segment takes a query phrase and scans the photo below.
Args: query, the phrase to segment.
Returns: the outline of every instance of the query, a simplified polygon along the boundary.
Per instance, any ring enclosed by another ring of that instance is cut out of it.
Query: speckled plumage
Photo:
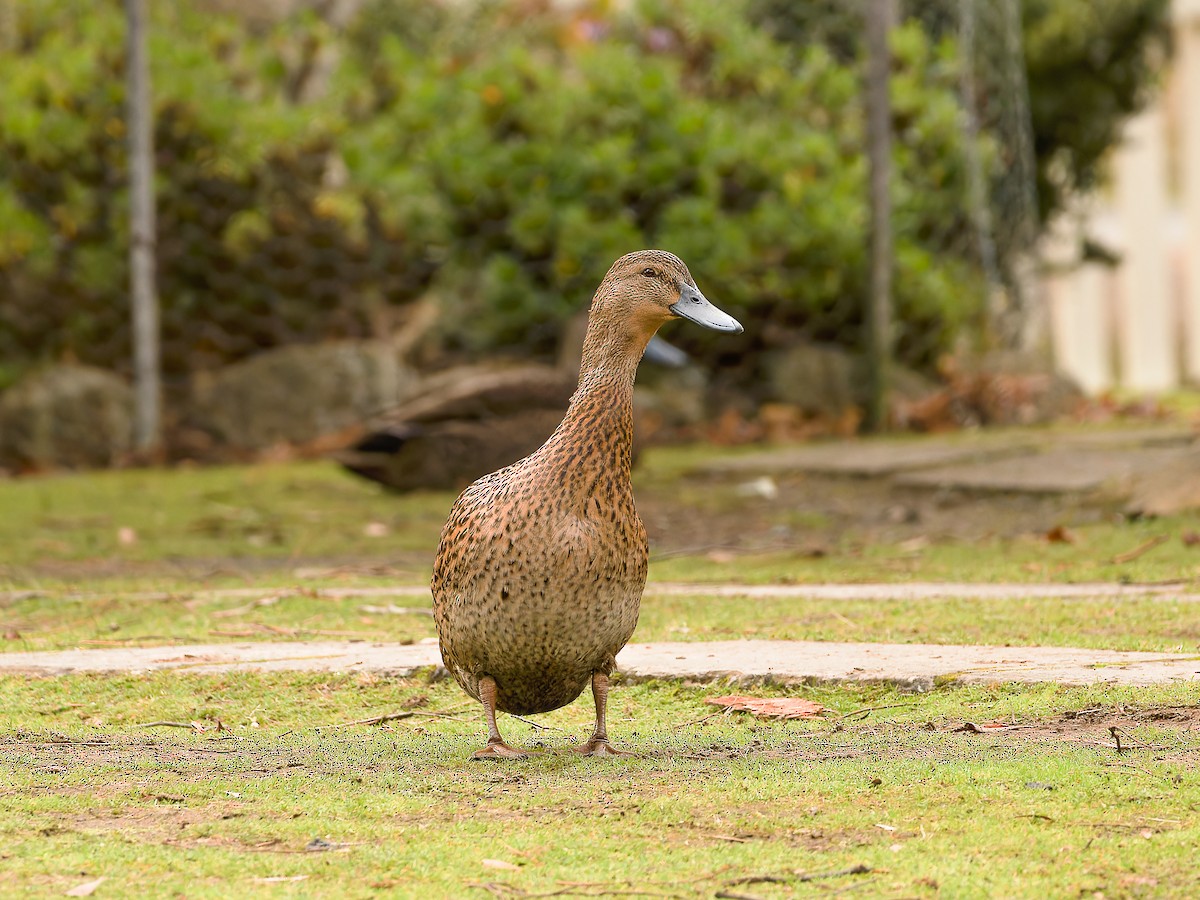
[[[685,265],[672,255],[661,251],[639,251],[615,262],[593,297],[577,389],[562,423],[545,443],[528,457],[476,481],[459,497],[442,532],[432,578],[433,606],[443,658],[448,669],[470,695],[481,700],[481,679],[494,679],[495,708],[519,715],[554,710],[575,700],[595,675],[608,676],[615,664],[615,656],[633,634],[647,575],[648,543],[630,485],[634,376],[645,345],[662,324],[675,316],[669,306],[679,301],[682,284],[694,285]],[[603,736],[603,698],[598,697],[598,735]]]

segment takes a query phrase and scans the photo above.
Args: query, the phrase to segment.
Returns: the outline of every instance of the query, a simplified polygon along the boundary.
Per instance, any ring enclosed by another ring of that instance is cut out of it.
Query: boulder
[[[847,409],[861,404],[855,389],[856,364],[853,355],[838,347],[804,342],[798,342],[788,348],[770,352],[765,361],[770,400],[796,407],[806,414],[836,417]]]
[[[236,449],[258,451],[280,444],[304,444],[358,425],[376,413],[405,399],[414,389],[418,377],[402,361],[394,346],[387,341],[341,341],[315,345],[298,345],[267,351],[218,371],[197,376],[193,380],[191,405],[186,418],[188,427],[210,435],[215,443]]]
[[[707,373],[697,366],[688,365],[677,368],[665,369],[644,365],[639,373],[639,383],[635,388],[634,402],[637,419],[636,435],[639,440],[652,441],[665,435],[677,434],[700,425],[706,420],[710,386]]]
[[[1140,472],[1134,477],[1132,490],[1125,513],[1136,516],[1153,517],[1182,514],[1200,509],[1200,439],[1185,450],[1181,450],[1177,458],[1156,469]]]
[[[76,365],[59,365],[28,376],[0,395],[0,466],[19,471],[53,468],[83,468],[111,466],[131,452],[133,435],[133,400],[131,388],[119,377],[105,370]]]
[[[788,348],[771,352],[765,361],[770,401],[798,409],[804,415],[830,421],[850,421],[866,407],[868,378],[865,362],[862,358],[838,346],[798,341]],[[913,370],[894,364],[889,369],[889,402],[893,408],[933,394],[939,387],[934,381]]]

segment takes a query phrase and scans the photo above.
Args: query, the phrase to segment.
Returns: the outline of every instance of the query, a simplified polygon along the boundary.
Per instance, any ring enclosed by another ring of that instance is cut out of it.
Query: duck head
[[[663,324],[675,318],[683,318],[710,329],[738,334],[744,330],[739,322],[710,303],[698,289],[685,264],[676,255],[660,250],[644,250],[624,255],[614,263],[600,285],[593,302],[592,315],[622,316],[648,339]]]

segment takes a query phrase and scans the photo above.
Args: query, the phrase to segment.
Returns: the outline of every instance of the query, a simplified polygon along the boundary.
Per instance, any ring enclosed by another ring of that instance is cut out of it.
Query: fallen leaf
[[[1189,547],[1193,547],[1200,546],[1200,533],[1192,530],[1182,532],[1181,538],[1183,545]]]
[[[94,880],[80,884],[66,892],[64,896],[75,897],[83,897],[90,896],[107,878],[102,876]]]
[[[388,535],[389,531],[387,524],[379,522],[371,522],[364,526],[363,533],[365,537],[384,537]]]
[[[133,528],[127,527],[120,527],[117,534],[118,542],[121,546],[131,546],[137,543],[138,539],[137,533]]]
[[[1075,534],[1061,525],[1057,525],[1045,533],[1044,537],[1047,542],[1052,543],[1076,544],[1078,539]]]
[[[885,831],[894,832],[898,829],[894,826],[888,825],[887,824],[877,823],[874,827],[878,828]]]
[[[488,868],[509,871],[519,871],[520,867],[511,863],[501,860],[484,858],[481,862],[483,867]]]
[[[749,712],[759,717],[788,719],[811,718],[820,718],[827,707],[817,702],[798,698],[759,698],[737,695],[704,699],[706,704],[720,706],[733,710]]]

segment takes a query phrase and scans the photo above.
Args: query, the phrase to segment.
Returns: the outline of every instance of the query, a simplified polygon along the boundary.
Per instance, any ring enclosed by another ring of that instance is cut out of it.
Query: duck
[[[474,759],[518,759],[533,752],[508,745],[497,728],[497,712],[531,716],[567,706],[591,686],[596,714],[592,736],[574,750],[588,756],[627,756],[612,745],[607,735],[606,706],[616,655],[633,634],[647,577],[649,550],[646,531],[636,509],[631,481],[633,437],[633,388],[637,366],[650,339],[667,322],[680,318],[719,332],[741,333],[741,323],[708,301],[679,257],[662,250],[642,250],[619,257],[604,276],[591,301],[576,390],[559,425],[538,449],[516,462],[474,481],[455,501],[440,536],[431,581],[434,617],[444,666],[468,695],[482,704],[488,732],[486,745],[472,755]]]
[[[428,377],[419,392],[367,422],[346,447],[331,454],[347,471],[397,492],[421,490],[459,490],[481,476],[516,461],[537,449],[558,425],[577,386],[577,375],[587,315],[567,328],[559,365],[530,364],[507,366],[488,363],[455,367]],[[655,336],[646,347],[644,360],[669,368],[680,368],[688,363],[688,355]]]

